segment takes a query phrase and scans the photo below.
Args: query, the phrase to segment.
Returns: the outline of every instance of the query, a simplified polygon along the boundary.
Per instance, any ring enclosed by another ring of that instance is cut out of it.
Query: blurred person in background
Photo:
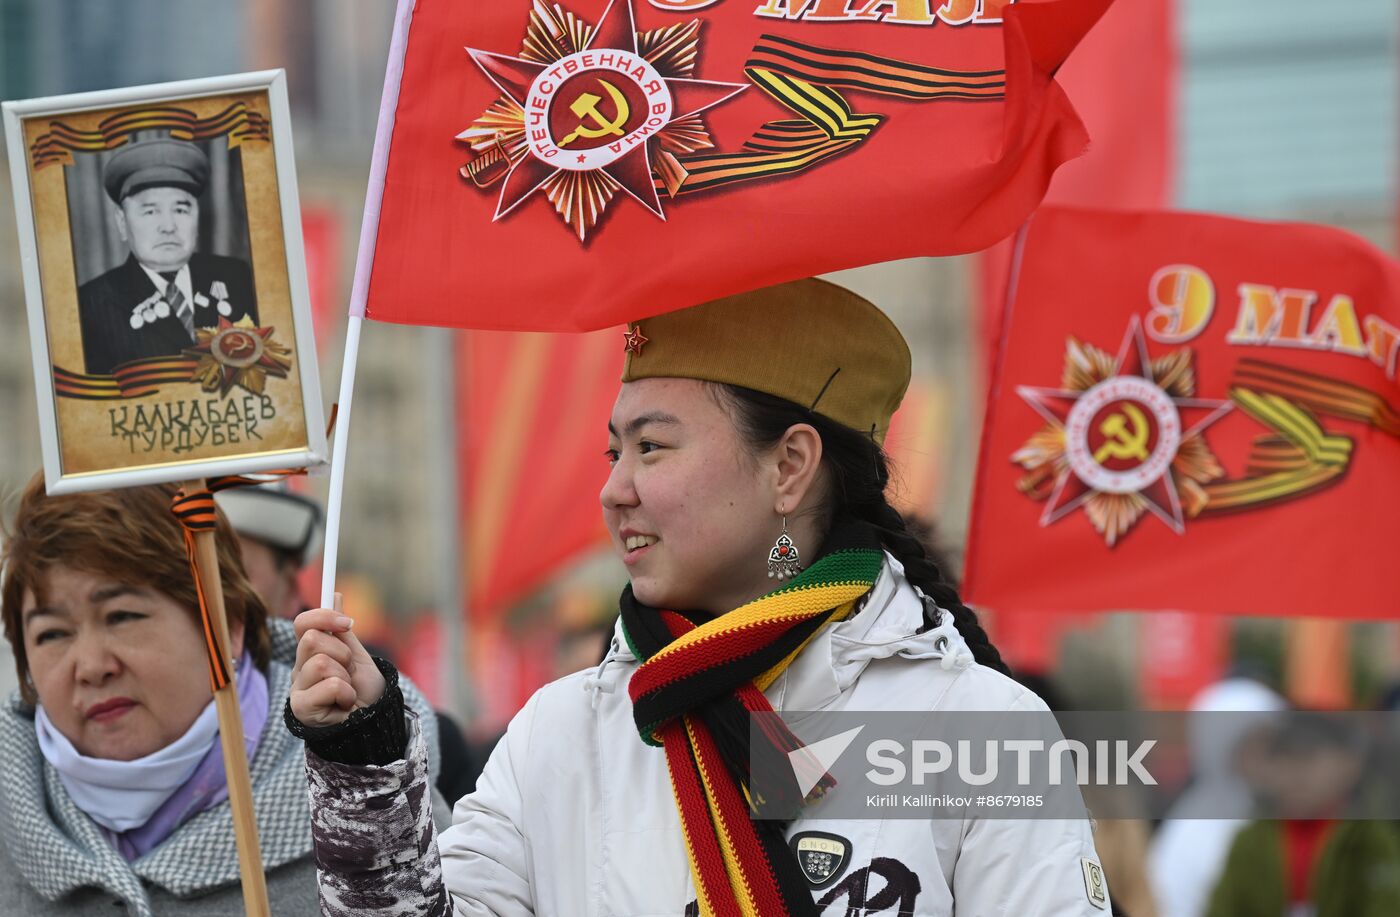
[[[1367,753],[1363,739],[1344,717],[1314,712],[1292,714],[1272,725],[1266,779],[1277,818],[1253,821],[1237,833],[1210,901],[1208,917],[1392,917],[1400,913],[1400,840],[1391,821],[1342,821],[1360,778]]]
[[[317,503],[275,484],[226,490],[216,495],[216,501],[237,534],[244,566],[248,577],[272,616],[289,620],[310,606],[302,598],[299,581],[302,571],[320,552],[324,535],[322,510]]]
[[[226,915],[243,912],[238,861],[198,601],[181,528],[171,509],[173,486],[154,486],[56,496],[46,495],[42,476],[35,476],[23,493],[5,545],[0,614],[20,678],[20,688],[0,710],[0,914],[112,915],[116,905],[129,915]],[[273,915],[315,915],[317,896],[301,744],[282,728],[276,717],[286,702],[296,647],[290,622],[268,618],[266,607],[245,576],[234,534],[221,513],[217,530],[218,555],[262,854]],[[406,703],[425,714],[429,709],[412,686],[405,686]],[[435,733],[427,750],[436,770]]]
[[[1169,810],[1152,841],[1147,859],[1153,892],[1161,917],[1204,917],[1211,893],[1218,879],[1234,837],[1248,823],[1244,817],[1215,817],[1222,813],[1250,811],[1254,789],[1239,770],[1241,748],[1248,745],[1249,734],[1288,706],[1280,694],[1253,678],[1234,675],[1205,688],[1193,699],[1188,727],[1192,772],[1190,785]],[[1253,714],[1228,716],[1224,713]]]

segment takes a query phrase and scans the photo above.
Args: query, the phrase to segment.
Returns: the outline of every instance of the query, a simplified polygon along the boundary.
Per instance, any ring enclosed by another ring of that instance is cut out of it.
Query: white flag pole
[[[348,319],[340,389],[336,410],[329,490],[327,504],[320,607],[332,608],[336,589],[336,575],[351,408],[361,329],[363,324],[363,317],[351,314]]]
[[[416,0],[399,0],[390,45],[368,183],[350,303],[332,456],[330,486],[327,504],[321,599],[321,608],[333,607],[354,379],[375,248],[388,159],[412,14]]]

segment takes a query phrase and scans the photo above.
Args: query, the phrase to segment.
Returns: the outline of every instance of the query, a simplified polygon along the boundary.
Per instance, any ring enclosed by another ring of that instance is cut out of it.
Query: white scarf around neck
[[[78,807],[97,823],[115,832],[124,832],[144,825],[164,802],[188,780],[212,746],[220,731],[215,703],[211,700],[185,734],[168,745],[147,756],[129,761],[93,758],[83,755],[54,727],[41,706],[37,708],[35,720],[38,743],[42,754],[58,773],[60,781]]]

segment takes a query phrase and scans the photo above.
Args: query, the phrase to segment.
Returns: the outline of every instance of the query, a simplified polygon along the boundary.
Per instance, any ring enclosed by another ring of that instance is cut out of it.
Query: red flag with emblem
[[[1400,264],[1366,242],[1337,229],[1299,224],[1272,224],[1185,213],[1147,214],[1042,207],[1026,228],[989,399],[968,549],[966,581],[970,600],[993,609],[1080,610],[1158,609],[1301,616],[1394,617],[1397,600],[1384,578],[1388,555],[1400,536],[1400,388],[1395,380],[1400,337]]]
[[[376,320],[506,330],[592,330],[793,278],[895,258],[976,251],[1011,233],[1036,205],[1056,167],[1083,150],[1085,131],[1051,75],[1110,0],[588,0],[402,1],[377,142],[382,161],[373,178],[359,270],[369,281],[351,311]]]

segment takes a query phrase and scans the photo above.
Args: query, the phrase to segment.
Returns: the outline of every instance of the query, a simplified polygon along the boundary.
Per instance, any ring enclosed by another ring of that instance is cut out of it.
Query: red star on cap
[[[626,343],[625,348],[625,353],[630,354],[641,355],[643,346],[650,341],[641,332],[639,325],[626,330],[624,333]]]

